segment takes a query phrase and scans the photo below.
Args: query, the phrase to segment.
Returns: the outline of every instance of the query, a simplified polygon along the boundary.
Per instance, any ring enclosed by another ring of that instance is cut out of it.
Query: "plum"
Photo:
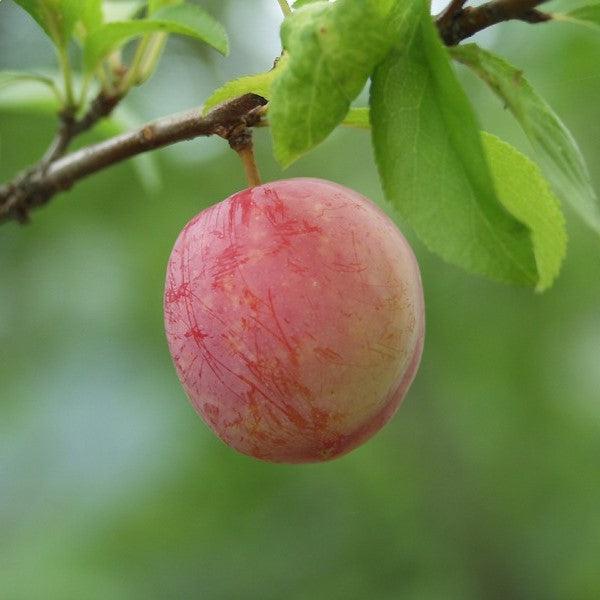
[[[372,202],[356,192],[331,182],[306,177],[272,182],[242,191],[199,213],[184,227],[174,246],[168,264],[164,302],[166,332],[170,351],[180,380],[195,409],[223,441],[240,452],[265,461],[293,463],[324,461],[343,455],[367,440],[393,416],[414,378],[421,357],[424,335],[424,306],[420,272],[412,250],[393,222]]]

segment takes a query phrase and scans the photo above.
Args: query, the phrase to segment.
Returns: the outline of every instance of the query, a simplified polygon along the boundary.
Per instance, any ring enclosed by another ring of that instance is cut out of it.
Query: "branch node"
[[[250,112],[246,117],[242,118],[241,123],[229,131],[227,137],[230,147],[237,152],[242,161],[249,186],[254,187],[261,185],[261,179],[254,155],[252,128],[251,130],[247,123],[255,121],[254,117],[250,118]]]

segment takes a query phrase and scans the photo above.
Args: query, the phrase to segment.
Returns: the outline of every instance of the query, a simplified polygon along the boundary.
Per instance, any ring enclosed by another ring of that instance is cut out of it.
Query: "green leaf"
[[[148,0],[148,13],[152,14],[156,12],[162,8],[167,6],[171,6],[183,3],[183,0]]]
[[[407,50],[394,50],[375,71],[371,88],[371,117],[373,141],[377,162],[386,196],[429,248],[450,262],[467,270],[507,282],[536,285],[539,279],[528,229],[505,210],[498,199],[484,150],[477,122],[469,102],[452,69],[447,51],[441,42],[428,11],[424,6],[420,23],[411,40]]]
[[[205,42],[224,54],[228,53],[228,45],[227,36],[221,25],[209,15],[197,6],[191,5],[177,5],[163,8],[147,19],[107,23],[93,32],[86,41],[84,48],[84,64],[87,72],[92,72],[107,55],[130,40],[148,33],[161,32],[174,33],[194,38]]]
[[[269,111],[275,154],[280,163],[286,166],[325,139],[347,114],[352,100],[360,93],[373,69],[386,55],[395,41],[405,38],[409,29],[415,24],[421,0],[364,0],[360,3],[353,0],[339,0],[335,3],[317,2],[298,10],[283,22],[281,33],[283,46],[290,59],[273,82],[271,104]]]
[[[115,21],[124,21],[132,19],[138,15],[146,5],[146,0],[104,0],[103,5],[104,22],[108,23]]]
[[[569,12],[565,15],[553,15],[558,20],[564,19],[585,26],[595,28],[600,28],[600,4],[596,4],[592,5],[584,6]]]
[[[456,46],[450,50],[454,58],[470,67],[503,101],[518,121],[534,147],[538,159],[546,175],[552,184],[556,193],[563,202],[568,202],[587,224],[600,234],[600,209],[584,159],[572,135],[547,103],[537,93],[523,76],[520,71],[501,58],[480,48],[474,44]]]
[[[324,1],[322,0],[296,0],[293,4],[293,8],[296,9],[300,8],[309,4],[321,1]]]
[[[351,108],[346,116],[343,121],[343,124],[346,126],[358,128],[363,129],[371,129],[370,118],[370,113],[368,107],[357,107],[355,108]]]
[[[35,73],[16,71],[0,71],[0,90],[4,88],[19,82],[26,81],[34,82],[42,84],[46,86],[59,98],[59,92],[53,79],[43,75]]]
[[[284,54],[278,61],[275,67],[269,71],[239,78],[228,82],[214,92],[205,102],[203,106],[202,114],[206,114],[215,107],[234,98],[250,93],[256,94],[268,99],[271,97],[271,85],[278,71],[285,63],[287,58]]]
[[[512,215],[529,228],[534,251],[538,275],[537,292],[549,288],[558,274],[566,252],[567,240],[564,218],[557,200],[538,166],[509,144],[490,134],[483,132],[483,139],[499,198],[503,205]]]
[[[13,80],[9,86],[3,88],[0,92],[0,113],[43,115],[48,115],[55,118],[56,114],[60,107],[59,101],[55,93],[48,87],[39,85],[39,81],[34,81],[23,79],[18,80]]]
[[[85,34],[88,35],[103,23],[103,19],[102,0],[85,0],[80,11],[80,19],[85,30]]]
[[[81,0],[16,0],[14,1],[30,14],[57,46],[65,48],[72,34],[75,24],[78,20],[81,9]],[[82,0],[86,2],[89,0]]]
[[[216,90],[204,103],[202,113],[206,114],[215,107],[227,101],[248,93],[253,93],[268,99],[270,92],[271,84],[275,75],[274,70],[266,72],[243,77],[228,82],[224,85]]]
[[[264,98],[268,98],[271,92],[271,83],[275,75],[274,71],[268,71],[265,73],[259,73],[255,75],[250,75],[229,81],[223,86],[214,91],[208,98],[201,109],[204,115],[220,104],[227,101],[245,94],[257,94]]]

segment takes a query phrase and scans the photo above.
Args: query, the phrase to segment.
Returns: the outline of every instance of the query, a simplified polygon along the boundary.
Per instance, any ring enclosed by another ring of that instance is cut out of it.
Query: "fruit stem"
[[[256,163],[252,145],[250,144],[238,149],[237,152],[243,163],[247,180],[250,187],[255,187],[261,185],[261,179],[257,164]]]

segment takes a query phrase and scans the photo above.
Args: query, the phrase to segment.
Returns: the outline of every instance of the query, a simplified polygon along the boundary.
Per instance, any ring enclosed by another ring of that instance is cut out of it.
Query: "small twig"
[[[55,160],[63,156],[73,139],[79,135],[92,128],[98,121],[107,116],[112,112],[121,99],[119,95],[109,96],[103,92],[100,92],[90,105],[88,110],[81,119],[77,120],[71,110],[66,110],[59,115],[60,119],[60,123],[59,130],[40,162],[44,165],[47,166]]]
[[[40,162],[46,166],[64,154],[73,137],[73,132],[72,132],[75,122],[73,115],[70,111],[60,114],[60,125],[57,133],[45,153]]]
[[[531,23],[541,23],[551,19],[551,15],[539,11],[535,8],[548,0],[492,0],[477,7],[463,7],[465,2],[453,0],[447,8],[437,17],[436,21],[441,37],[446,45],[452,46],[482,30],[499,23],[511,20],[519,20]]]
[[[139,129],[81,149],[56,160],[44,168],[39,167],[27,170],[12,181],[0,188],[0,223],[10,220],[26,221],[30,210],[43,205],[58,192],[68,189],[82,178],[141,153],[182,141],[201,136],[219,135],[227,139],[259,123],[263,114],[262,107],[267,103],[266,99],[254,94],[246,94],[216,108],[204,117],[200,117],[201,109],[197,108],[178,115],[171,115],[147,124]]]
[[[100,120],[110,115],[121,100],[123,96],[118,94],[108,95],[105,91],[101,91],[92,102],[88,110],[80,120],[75,122],[73,130],[73,137],[81,134],[90,129]]]

